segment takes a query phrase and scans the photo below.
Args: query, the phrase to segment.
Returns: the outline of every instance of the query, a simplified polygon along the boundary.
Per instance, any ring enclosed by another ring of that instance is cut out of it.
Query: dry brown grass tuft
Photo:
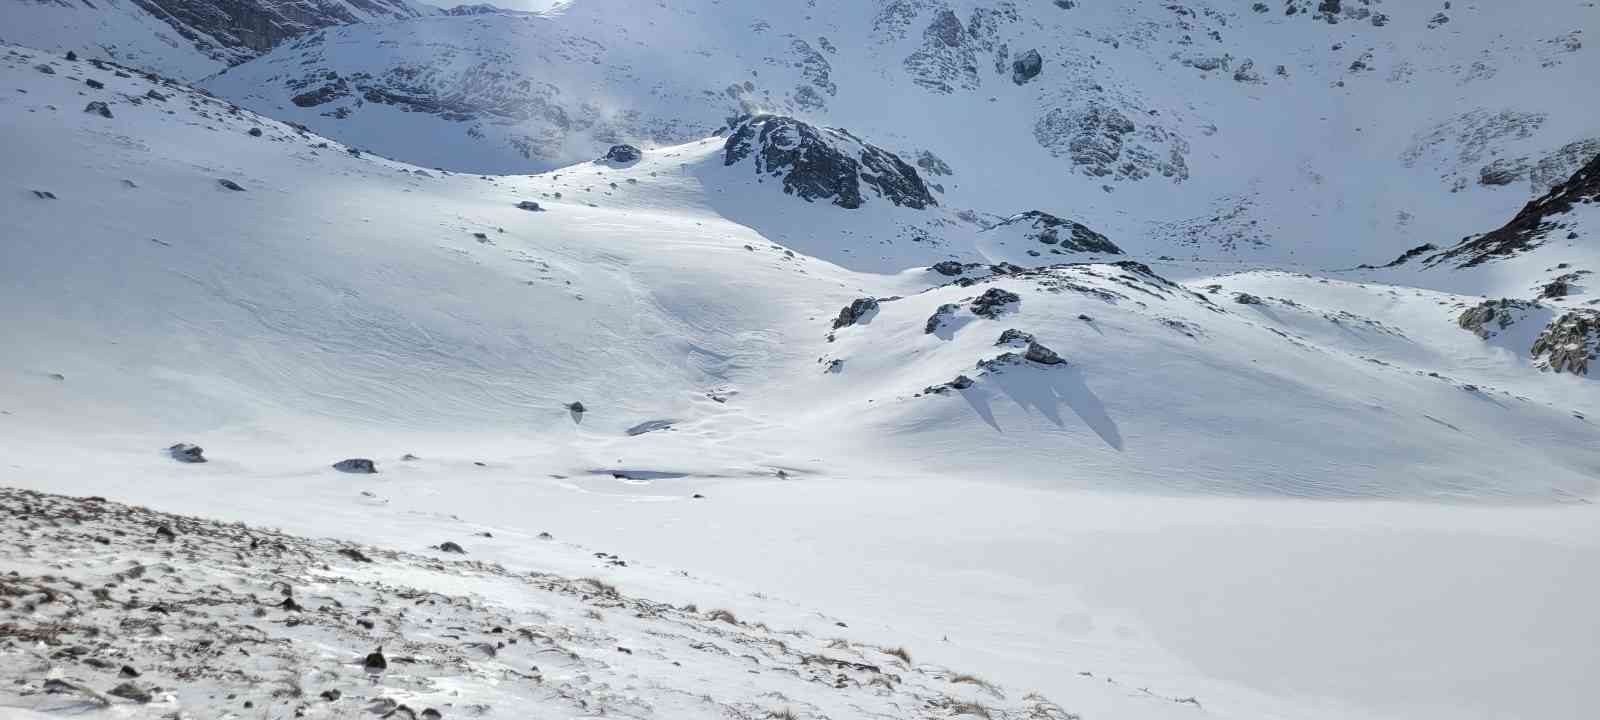
[[[902,647],[896,647],[892,648],[879,648],[883,653],[900,659],[909,666],[912,661],[909,651]]]

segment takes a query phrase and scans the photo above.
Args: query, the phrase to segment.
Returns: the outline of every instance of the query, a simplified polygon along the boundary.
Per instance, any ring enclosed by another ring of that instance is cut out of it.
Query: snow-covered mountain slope
[[[1307,281],[1281,310],[1175,284],[1135,264],[1023,268],[1001,263],[1059,247],[1000,226],[989,231],[892,193],[916,191],[863,170],[846,184],[863,203],[854,210],[807,194],[845,187],[818,185],[845,161],[783,165],[790,137],[751,131],[651,152],[632,164],[588,163],[533,177],[447,176],[353,153],[204,96],[71,62],[42,74],[37,56],[10,50],[6,74],[28,92],[6,99],[14,124],[8,166],[28,169],[9,202],[6,303],[17,311],[6,361],[19,417],[84,401],[104,408],[101,430],[153,423],[188,433],[220,428],[363,427],[424,432],[476,426],[487,433],[536,433],[551,450],[574,453],[560,473],[609,470],[619,449],[650,449],[661,472],[763,473],[778,468],[876,474],[888,456],[906,473],[930,471],[1040,485],[1237,494],[1558,499],[1588,494],[1600,457],[1591,426],[1571,414],[1596,415],[1593,395],[1568,389],[1583,379],[1541,375],[1523,358],[1482,349],[1454,324],[1463,298],[1416,290],[1427,302],[1359,311]],[[1011,351],[997,341],[1009,328],[1030,334],[1068,362],[979,365]],[[965,373],[975,384],[954,395],[923,392]],[[622,431],[655,420],[677,431],[634,438]],[[941,261],[981,264],[951,277],[930,267]],[[1273,409],[1238,406],[1238,397],[1275,397]],[[576,400],[592,410],[577,424],[562,405]],[[45,157],[99,157],[95,170]],[[1420,341],[1436,328],[1449,329],[1449,346]],[[838,323],[839,308],[865,297],[860,311]],[[1398,291],[1371,285],[1361,292],[1382,300]],[[943,230],[938,242],[913,235],[922,226]],[[103,101],[111,118],[76,106]],[[869,156],[853,138],[834,146]],[[793,453],[778,438],[808,438]],[[1063,452],[1075,458],[1069,472],[1055,466]],[[1396,478],[1393,462],[1417,468]],[[1308,430],[1328,440],[1306,446]]]
[[[594,158],[615,141],[659,148],[703,138],[733,115],[770,111],[851,130],[924,169],[947,206],[1004,215],[1023,207],[1074,217],[1136,251],[1206,257],[1219,254],[1347,267],[1427,242],[1443,245],[1506,216],[1600,150],[1587,68],[1597,51],[1582,35],[1597,19],[1595,7],[1553,0],[1526,6],[1345,3],[1023,3],[928,0],[783,4],[686,2],[647,4],[578,0],[539,16],[442,18],[330,29],[298,40],[206,83],[221,96],[359,146],[429,167],[478,172],[534,172]]]
[[[1596,389],[1591,378],[1541,370],[1523,347],[1538,335],[1518,324],[1487,342],[1458,321],[1506,278],[1536,279],[1521,262],[1555,263],[1567,240],[1469,269],[1401,267],[1323,277],[1140,254],[1139,241],[1057,202],[1032,204],[1024,191],[975,214],[932,186],[944,181],[887,138],[747,117],[729,133],[526,176],[452,174],[383,159],[170,82],[21,48],[0,48],[1,165],[11,169],[0,212],[0,484],[109,497],[409,551],[468,536],[471,557],[516,571],[590,575],[662,602],[720,608],[813,635],[783,642],[805,648],[845,622],[850,642],[909,647],[916,661],[970,672],[1001,687],[995,717],[1026,717],[1028,688],[1085,717],[1585,717],[1600,585],[1580,570],[1595,562]],[[643,670],[609,685],[611,697],[665,692]],[[369,579],[463,595],[490,591],[410,577]],[[620,653],[582,683],[632,672],[646,658]],[[204,445],[208,464],[177,463],[167,448],[179,440]],[[329,466],[348,457],[375,460],[377,474],[342,473]],[[906,717],[959,717],[956,707],[906,707]],[[547,550],[537,534],[546,530],[586,552]],[[611,620],[649,638],[646,618]],[[1425,499],[1475,507],[1361,501]],[[711,687],[673,677],[668,688]]]
[[[0,41],[117,62],[145,70],[188,80],[198,79],[258,56],[286,38],[314,29],[365,22],[382,22],[439,14],[440,8],[409,0],[303,0],[295,2],[264,0],[11,0],[0,6]]]

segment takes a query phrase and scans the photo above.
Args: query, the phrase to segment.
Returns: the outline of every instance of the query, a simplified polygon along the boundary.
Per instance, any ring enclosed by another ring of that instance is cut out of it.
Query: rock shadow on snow
[[[1008,372],[985,375],[983,383],[960,392],[962,396],[982,419],[997,431],[1004,432],[998,423],[990,406],[991,401],[1001,394],[1027,411],[1036,411],[1059,427],[1067,427],[1060,408],[1064,405],[1109,446],[1119,452],[1125,450],[1125,442],[1118,425],[1108,412],[1103,402],[1086,384],[1081,370],[1068,367],[1051,369],[1043,372]]]

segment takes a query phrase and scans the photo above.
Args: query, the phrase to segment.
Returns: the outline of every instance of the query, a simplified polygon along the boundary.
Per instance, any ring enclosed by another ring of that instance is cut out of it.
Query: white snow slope
[[[775,620],[825,612],[870,639],[978,673],[1016,693],[1035,688],[1083,717],[1584,717],[1583,685],[1596,671],[1599,543],[1592,506],[1600,399],[1590,378],[1539,371],[1523,347],[1483,341],[1454,323],[1479,292],[1534,287],[1558,261],[1593,267],[1593,242],[1567,241],[1482,269],[1377,271],[1329,278],[1201,261],[1074,265],[1001,274],[971,267],[960,282],[925,268],[936,261],[1023,261],[1014,239],[980,231],[946,207],[912,211],[872,198],[856,211],[790,197],[744,162],[725,167],[720,137],[650,150],[637,165],[584,163],[533,176],[451,175],[360,153],[184,88],[9,46],[0,53],[0,166],[12,169],[0,201],[0,483],[119,499],[406,549],[469,529],[496,537],[474,556],[524,570],[569,563],[662,601],[724,605]],[[630,558],[628,567],[528,550],[540,529]],[[1001,360],[1000,333],[1016,328],[1063,357],[1062,365]],[[179,440],[205,445],[211,463],[180,466],[159,450]],[[853,324],[831,327],[840,308],[863,296],[883,299]],[[377,459],[379,475],[340,475],[328,464],[352,456]],[[974,300],[995,287],[1018,295],[986,318]],[[945,228],[932,242],[895,234],[916,226]],[[1437,277],[1457,284],[1446,290],[1394,285]],[[967,389],[927,392],[960,374]]]

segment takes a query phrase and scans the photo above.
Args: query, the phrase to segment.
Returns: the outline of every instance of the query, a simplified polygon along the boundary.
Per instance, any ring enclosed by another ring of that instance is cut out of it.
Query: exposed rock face
[[[1078,222],[1068,220],[1037,210],[1033,210],[1013,215],[990,229],[1021,228],[1025,238],[1055,247],[1066,252],[1083,252],[1109,254],[1123,254],[1121,249],[1103,235]]]
[[[377,472],[375,464],[373,460],[362,458],[352,458],[337,462],[331,467],[342,472],[364,474],[371,474]]]
[[[1025,346],[1034,341],[1034,336],[1030,333],[1015,329],[1008,329],[1003,331],[996,343],[997,346]]]
[[[187,463],[204,463],[208,460],[204,457],[202,448],[193,444],[183,443],[179,443],[171,446],[167,449],[169,454],[176,460]]]
[[[268,2],[261,0],[132,0],[136,5],[158,20],[170,26],[176,35],[212,59],[235,66],[265,52],[284,39],[317,29],[370,21],[385,21],[419,17],[430,13],[430,9],[400,0],[300,0],[292,3]]]
[[[916,169],[892,153],[867,143],[841,129],[819,128],[788,117],[763,115],[747,118],[737,123],[724,145],[724,165],[731,167],[753,156],[757,174],[782,178],[785,192],[807,200],[828,199],[835,205],[849,209],[858,208],[866,202],[863,185],[871,188],[877,196],[898,206],[923,209],[937,204]]]
[[[1388,268],[1397,267],[1417,257],[1438,250],[1437,246],[1428,243],[1410,249],[1403,253],[1394,260],[1382,266]]]
[[[1600,311],[1590,310],[1572,310],[1551,321],[1536,339],[1530,350],[1537,366],[1557,372],[1569,372],[1576,375],[1586,375],[1589,361],[1600,355]]]
[[[1137,125],[1119,108],[1096,98],[1083,103],[1074,96],[1063,104],[1048,111],[1036,121],[1033,129],[1036,141],[1054,156],[1067,156],[1082,173],[1090,176],[1123,180],[1139,180],[1156,174],[1180,182],[1190,176],[1185,157],[1190,145],[1180,135],[1157,124]]]
[[[989,319],[996,319],[1010,304],[1020,302],[1020,296],[1012,292],[999,288],[990,288],[981,295],[973,300],[970,307],[974,314]]]
[[[1258,305],[1262,304],[1261,298],[1248,293],[1240,292],[1235,295],[1234,300],[1236,303],[1246,305]]]
[[[1484,339],[1489,339],[1519,320],[1530,310],[1540,308],[1539,303],[1505,298],[1497,300],[1487,300],[1464,311],[1458,318],[1459,326],[1474,333]]]
[[[961,275],[965,269],[964,265],[956,261],[951,260],[938,262],[929,268],[947,277],[952,277]]]
[[[878,299],[869,297],[856,299],[849,305],[843,308],[833,322],[832,327],[838,329],[856,324],[861,319],[877,311],[880,305]]]
[[[1446,251],[1428,258],[1429,265],[1447,261],[1463,261],[1457,267],[1472,267],[1498,257],[1510,256],[1540,246],[1545,240],[1545,236],[1558,227],[1555,217],[1568,213],[1576,204],[1593,202],[1600,198],[1600,155],[1596,155],[1565,182],[1557,185],[1544,195],[1526,204],[1512,220],[1500,228],[1476,237],[1469,237]]]
[[[629,164],[638,162],[642,157],[642,151],[638,148],[634,146],[625,144],[618,144],[611,147],[602,159],[613,163],[622,164]]]
[[[1042,70],[1043,63],[1042,58],[1036,49],[1031,49],[1012,62],[1012,79],[1015,84],[1022,85],[1038,76]]]

